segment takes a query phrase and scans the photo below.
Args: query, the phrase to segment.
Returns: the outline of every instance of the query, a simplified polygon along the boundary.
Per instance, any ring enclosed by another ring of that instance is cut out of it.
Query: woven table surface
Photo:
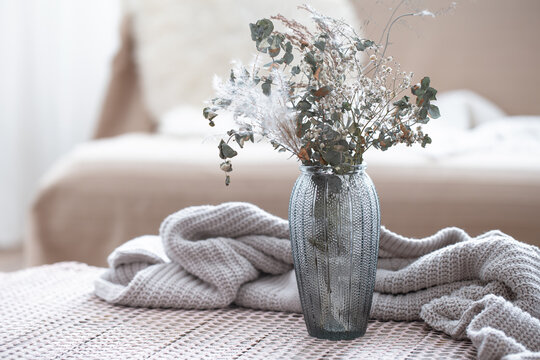
[[[93,295],[93,280],[104,270],[77,263],[60,263],[9,273],[0,273],[0,359],[7,359],[175,359],[270,359],[275,358],[298,359],[359,359],[363,358],[382,359],[442,359],[475,358],[476,352],[470,341],[457,341],[439,332],[430,329],[421,322],[392,322],[370,321],[366,336],[352,341],[331,341],[312,338],[307,333],[301,314],[259,311],[236,307],[214,310],[184,310],[133,308],[109,305]]]

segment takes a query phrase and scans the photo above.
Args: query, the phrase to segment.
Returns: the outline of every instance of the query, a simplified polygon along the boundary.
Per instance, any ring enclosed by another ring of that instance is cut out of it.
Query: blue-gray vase
[[[301,173],[296,182],[292,191],[289,207],[289,222],[295,271],[304,317],[309,334],[314,337],[334,340],[351,339],[364,335],[367,327],[372,300],[376,271],[380,230],[380,214],[378,197],[372,181],[365,171],[365,165],[353,166],[349,173],[336,175],[330,167],[301,166]]]

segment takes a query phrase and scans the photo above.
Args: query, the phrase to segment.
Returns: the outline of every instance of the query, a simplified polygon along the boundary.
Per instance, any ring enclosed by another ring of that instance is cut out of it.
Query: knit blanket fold
[[[479,359],[510,358],[540,358],[540,250],[536,247],[519,242],[497,230],[472,239],[462,229],[448,228],[424,239],[409,239],[381,227],[379,258],[371,316],[376,319],[404,321],[421,320],[455,338],[470,338],[477,349]],[[131,306],[195,309],[221,308],[231,304],[263,310],[302,312],[293,268],[287,221],[267,213],[253,205],[245,203],[226,203],[216,206],[201,206],[186,208],[166,218],[160,228],[160,236],[144,236],[129,241],[112,252],[108,259],[110,268],[95,282],[95,294],[109,303]]]

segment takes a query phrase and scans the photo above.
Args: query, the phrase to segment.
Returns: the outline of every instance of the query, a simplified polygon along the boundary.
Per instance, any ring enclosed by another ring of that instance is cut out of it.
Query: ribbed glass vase
[[[371,305],[375,279],[380,231],[380,217],[378,197],[372,181],[365,171],[365,165],[356,166],[347,174],[335,175],[329,167],[301,166],[301,173],[296,182],[292,191],[289,207],[289,224],[296,275],[304,317],[309,334],[314,337],[334,340],[351,339],[364,335],[367,327]]]

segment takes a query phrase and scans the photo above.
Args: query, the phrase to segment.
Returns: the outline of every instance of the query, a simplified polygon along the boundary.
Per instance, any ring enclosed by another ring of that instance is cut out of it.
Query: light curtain
[[[89,138],[92,133],[106,86],[111,58],[118,44],[118,28],[120,20],[120,4],[114,0],[0,0],[0,248],[17,245],[21,241],[25,219],[40,177],[52,163],[78,143]]]

